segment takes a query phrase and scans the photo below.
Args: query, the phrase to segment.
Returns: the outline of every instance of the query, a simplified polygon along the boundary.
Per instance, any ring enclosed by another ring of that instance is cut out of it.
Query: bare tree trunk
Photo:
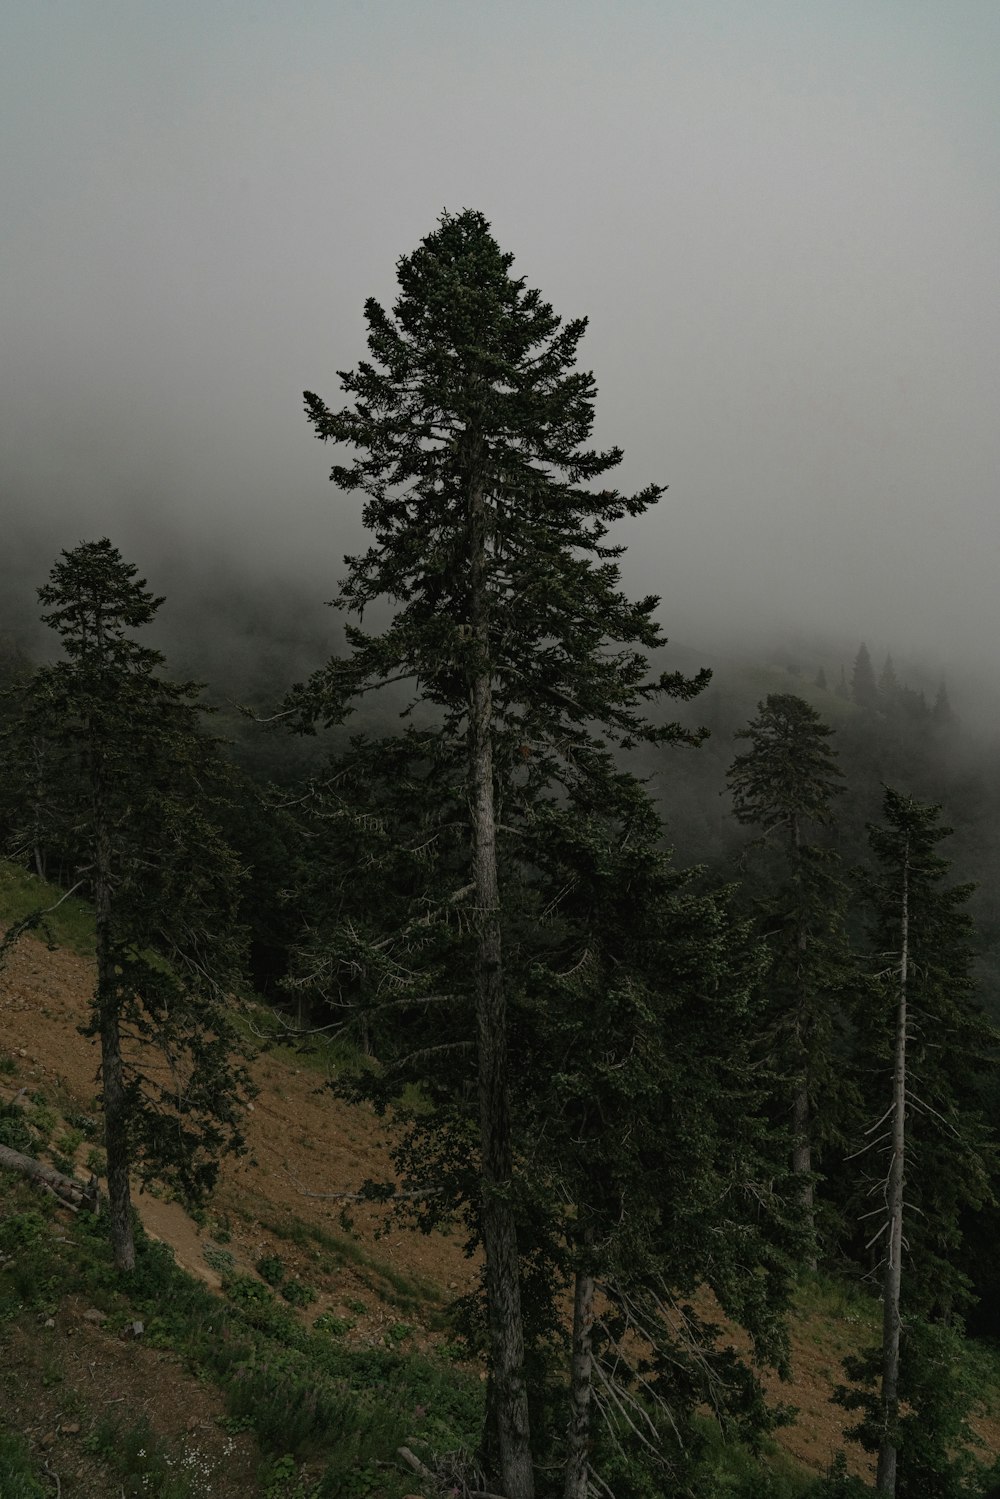
[[[42,825],[41,809],[42,789],[44,782],[44,751],[40,741],[36,739],[32,741],[32,754],[35,770],[34,792],[32,798],[33,827],[32,854],[36,873],[40,879],[46,880],[46,860],[40,837]]]
[[[0,1167],[16,1172],[42,1184],[68,1206],[76,1210],[83,1206],[95,1212],[99,1211],[100,1195],[96,1177],[92,1177],[89,1183],[80,1182],[74,1176],[68,1176],[46,1163],[0,1144]]]
[[[477,914],[476,1000],[481,1148],[482,1225],[489,1320],[491,1375],[501,1487],[507,1499],[532,1499],[534,1490],[527,1397],[524,1375],[524,1346],[518,1251],[514,1216],[508,1194],[512,1173],[512,1159],[505,998],[503,980],[493,776],[492,689],[489,668],[489,603],[486,585],[487,514],[482,490],[474,487],[470,496],[470,605],[472,637],[477,654],[470,683],[470,711],[468,737],[473,876]]]
[[[892,1133],[892,1156],[887,1185],[888,1228],[883,1281],[883,1354],[881,1404],[882,1433],[878,1459],[876,1489],[880,1493],[895,1497],[897,1458],[895,1435],[899,1411],[899,1378],[901,1331],[900,1307],[903,1200],[905,1181],[905,1132],[907,999],[909,940],[909,846],[907,842],[904,856],[902,880],[900,965],[894,1064]]]
[[[592,1340],[594,1317],[595,1278],[590,1266],[577,1270],[575,1283],[573,1333],[571,1366],[571,1412],[568,1433],[568,1454],[563,1494],[565,1499],[587,1499],[588,1486],[592,1383]],[[589,1248],[593,1243],[593,1230],[587,1230],[584,1235],[584,1247]]]

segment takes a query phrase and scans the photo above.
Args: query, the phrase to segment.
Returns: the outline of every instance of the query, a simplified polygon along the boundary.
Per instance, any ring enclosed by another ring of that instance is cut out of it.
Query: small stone
[[[57,1439],[55,1431],[49,1431],[44,1434],[41,1439],[41,1446],[48,1448],[55,1444]]]
[[[55,1327],[55,1320],[50,1317],[44,1320],[43,1327],[47,1329],[51,1329]]]
[[[144,1330],[144,1323],[140,1320],[136,1320],[132,1322],[130,1327],[131,1335],[136,1338],[140,1338],[143,1334]]]
[[[79,1434],[81,1428],[79,1423],[74,1422],[66,1424],[62,1428],[62,1432],[66,1435],[75,1435]]]
[[[96,1325],[102,1325],[106,1320],[106,1314],[95,1308],[89,1308],[83,1315],[83,1319]]]

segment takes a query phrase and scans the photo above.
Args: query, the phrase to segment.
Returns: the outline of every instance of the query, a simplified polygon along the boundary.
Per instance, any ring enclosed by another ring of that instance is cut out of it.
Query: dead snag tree
[[[965,1455],[956,1451],[956,1432],[935,1433],[933,1402],[927,1402],[926,1346],[935,1322],[949,1324],[968,1298],[968,1285],[957,1266],[963,1208],[982,1206],[989,1198],[989,1172],[997,1149],[980,1111],[976,1079],[995,1062],[997,1036],[977,1001],[972,973],[972,928],[966,906],[972,886],[945,884],[950,865],[936,850],[951,830],[939,824],[940,809],[886,787],[882,823],[868,828],[875,866],[865,883],[873,917],[870,985],[859,1023],[859,1042],[875,1124],[869,1130],[869,1245],[882,1248],[883,1331],[881,1349],[872,1360],[847,1361],[848,1374],[869,1380],[871,1389],[844,1395],[844,1404],[866,1413],[855,1433],[878,1457],[876,1487],[883,1495],[966,1492],[956,1475]]]
[[[649,677],[645,651],[663,645],[652,596],[632,603],[619,590],[618,553],[606,538],[613,522],[639,515],[662,495],[655,485],[630,498],[592,483],[621,461],[620,450],[588,450],[596,388],[592,375],[574,368],[585,320],[563,323],[539,294],[511,275],[512,256],[501,251],[481,213],[449,214],[398,267],[399,296],[390,315],[374,299],[365,303],[370,358],[339,377],[349,403],[336,411],[306,392],[306,411],[318,437],[356,452],[332,468],[331,478],[343,491],[361,491],[372,545],[349,562],[338,603],[358,615],[378,598],[390,599],[396,612],[381,634],[348,628],[349,655],[335,660],[292,700],[303,722],[340,721],[357,695],[392,680],[412,680],[415,694],[438,710],[448,736],[464,750],[468,873],[476,938],[474,975],[480,1130],[480,1224],[485,1255],[490,1345],[490,1393],[501,1487],[508,1499],[528,1499],[533,1490],[515,1213],[510,1196],[514,1167],[511,1133],[501,850],[526,788],[571,774],[583,774],[597,732],[621,744],[680,736],[675,726],[651,728],[642,709],[655,695],[693,696],[706,678]]]

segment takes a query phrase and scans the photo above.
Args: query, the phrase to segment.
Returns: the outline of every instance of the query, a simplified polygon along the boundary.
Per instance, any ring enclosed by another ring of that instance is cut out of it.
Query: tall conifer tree
[[[671,1485],[698,1438],[693,1415],[700,1404],[746,1425],[755,1436],[766,1421],[763,1398],[747,1365],[718,1346],[718,1331],[683,1303],[707,1284],[732,1320],[750,1332],[755,1357],[781,1363],[784,1350],[782,1321],[793,1265],[804,1244],[798,1213],[788,1205],[785,1143],[768,1118],[776,1077],[761,1065],[754,1044],[763,1018],[762,951],[748,928],[727,910],[727,893],[697,894],[692,874],[675,870],[663,848],[663,830],[641,787],[623,774],[611,780],[600,806],[554,800],[539,808],[529,835],[536,870],[536,939],[519,1015],[518,1115],[536,1180],[561,1208],[548,1216],[553,1262],[572,1276],[574,1310],[564,1499],[600,1492],[601,1455],[612,1460],[616,1443]],[[552,1276],[553,1322],[557,1327],[561,1276]],[[652,1443],[641,1438],[649,1415],[661,1429]]]
[[[588,450],[596,391],[593,376],[574,368],[585,320],[563,323],[538,293],[510,274],[513,257],[501,251],[481,213],[445,214],[438,228],[398,264],[399,296],[390,315],[374,299],[365,303],[370,358],[339,377],[350,404],[337,411],[307,392],[306,410],[318,437],[357,450],[356,458],[335,464],[330,477],[345,491],[361,491],[372,545],[349,563],[338,603],[358,614],[382,596],[395,602],[395,616],[379,635],[348,627],[349,650],[292,699],[304,721],[338,720],[358,695],[391,679],[410,679],[442,711],[445,731],[464,751],[471,911],[476,933],[475,1000],[480,1132],[481,1216],[490,1329],[491,1410],[495,1421],[501,1486],[509,1499],[528,1499],[533,1492],[516,1227],[509,1191],[513,1173],[501,850],[506,828],[531,788],[600,773],[594,730],[622,745],[689,738],[674,724],[652,728],[642,710],[659,693],[687,699],[708,679],[648,675],[646,652],[665,643],[654,617],[655,597],[632,602],[622,595],[609,526],[642,513],[663,494],[655,485],[631,497],[593,483],[619,463],[622,452]]]
[[[862,708],[871,709],[878,705],[879,697],[878,687],[869,651],[866,644],[862,642],[854,662],[851,685],[851,695],[855,703]]]
[[[819,1137],[819,1123],[829,1120],[835,1084],[834,1036],[850,968],[844,925],[846,889],[839,878],[836,854],[816,841],[815,831],[833,822],[832,801],[843,789],[835,752],[828,743],[831,732],[811,706],[795,695],[773,694],[758,706],[758,717],[736,736],[748,740],[750,747],[733,761],[728,778],[737,820],[762,830],[756,843],[773,851],[769,866],[755,882],[762,891],[755,903],[771,960],[766,984],[771,995],[770,1034],[791,1089],[792,1164],[811,1231],[813,1214],[813,1153]],[[810,1255],[815,1267],[815,1241]]]
[[[129,1173],[165,1177],[194,1195],[213,1181],[221,1151],[240,1146],[239,1113],[247,1078],[234,1057],[234,1037],[225,1002],[225,987],[239,970],[238,895],[242,874],[212,815],[212,797],[224,795],[225,770],[213,742],[200,733],[196,685],[172,683],[161,674],[163,656],[133,639],[132,632],[150,622],[161,604],[106,538],[63,553],[39,595],[63,648],[63,659],[39,669],[23,688],[24,714],[43,747],[41,814],[31,805],[23,840],[29,848],[44,838],[88,889],[95,907],[97,972],[90,1031],[99,1036],[111,1228],[116,1265],[126,1271],[134,1266]],[[150,1066],[146,1044],[159,1048],[160,1067]]]

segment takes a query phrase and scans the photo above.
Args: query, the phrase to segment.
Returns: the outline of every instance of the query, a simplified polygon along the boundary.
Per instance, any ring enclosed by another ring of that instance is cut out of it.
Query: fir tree
[[[950,728],[954,726],[957,720],[951,706],[945,683],[942,681],[935,698],[934,704],[930,711],[931,720],[937,728]]]
[[[815,680],[815,686],[822,691],[828,690],[828,683],[825,668],[821,666],[817,672]]]
[[[692,877],[674,869],[662,848],[662,829],[641,788],[627,776],[610,777],[601,806],[553,801],[538,810],[528,838],[539,875],[533,963],[525,978],[517,1111],[536,1181],[564,1208],[548,1219],[553,1240],[546,1259],[571,1275],[574,1311],[564,1499],[582,1499],[601,1484],[601,1458],[613,1463],[616,1446],[678,1483],[685,1450],[697,1449],[694,1413],[704,1403],[756,1434],[768,1423],[761,1391],[747,1366],[718,1345],[718,1332],[685,1304],[699,1286],[710,1285],[728,1316],[750,1332],[756,1359],[784,1362],[782,1317],[801,1233],[782,1196],[785,1139],[766,1119],[775,1081],[753,1052],[761,1020],[760,952],[720,895],[696,894]],[[644,1403],[661,1430],[646,1452],[628,1423]],[[598,1324],[595,1300],[598,1284],[605,1307]],[[548,1319],[559,1325],[556,1301]]]
[[[340,377],[350,404],[336,412],[307,392],[306,409],[318,437],[358,450],[352,462],[335,464],[330,477],[343,489],[365,494],[364,519],[374,538],[369,551],[350,560],[339,603],[358,614],[382,596],[396,601],[397,613],[381,635],[348,627],[349,656],[336,660],[291,701],[304,721],[338,721],[360,693],[397,678],[417,681],[421,697],[442,709],[444,731],[464,752],[470,920],[476,936],[474,1001],[478,1073],[482,1232],[490,1322],[490,1409],[496,1426],[500,1484],[509,1499],[526,1499],[534,1492],[524,1364],[518,1247],[510,1184],[513,1175],[502,881],[504,826],[517,819],[517,804],[539,786],[588,776],[597,728],[620,745],[691,738],[674,725],[651,728],[642,709],[660,693],[688,699],[708,680],[648,675],[646,652],[664,644],[651,596],[633,604],[618,590],[617,548],[606,541],[610,524],[648,509],[663,492],[654,485],[631,497],[592,484],[621,461],[620,449],[588,450],[596,389],[592,375],[574,369],[585,321],[561,322],[541,296],[509,273],[513,257],[501,251],[480,213],[444,215],[438,228],[398,264],[399,295],[391,315],[372,299],[365,305],[371,358]]]
[[[239,934],[236,916],[241,872],[212,817],[212,796],[224,796],[225,772],[213,743],[199,732],[196,686],[171,682],[161,675],[162,656],[132,639],[132,631],[151,622],[160,604],[107,539],[64,552],[38,596],[49,611],[42,617],[59,635],[65,658],[39,669],[25,686],[23,702],[35,734],[43,744],[43,815],[30,811],[26,842],[47,838],[91,894],[95,910],[97,973],[89,1032],[100,1037],[102,1094],[111,1226],[116,1265],[125,1271],[134,1267],[129,1178],[134,1169],[172,1181],[190,1196],[212,1184],[221,1151],[240,1146],[239,1113],[247,1079],[232,1057],[234,1039],[225,1004],[225,986],[239,968]],[[147,1042],[158,1047],[163,1065],[154,1069],[143,1059]]]
[[[843,790],[835,753],[827,742],[832,732],[806,702],[796,696],[771,694],[758,708],[758,717],[736,737],[749,740],[750,748],[735,759],[727,776],[737,820],[762,829],[757,844],[774,850],[770,870],[755,882],[765,890],[754,902],[770,956],[767,984],[772,997],[770,1029],[792,1091],[793,1171],[800,1180],[799,1193],[812,1230],[813,1206],[813,1153],[818,1131],[817,1114],[828,1123],[837,1086],[834,1039],[850,968],[844,925],[846,889],[838,877],[836,856],[816,842],[812,830],[831,824],[833,798]]]
[[[900,690],[900,686],[892,659],[891,654],[887,654],[878,683],[878,694],[883,708],[890,710],[895,706]]]
[[[855,659],[851,683],[851,697],[858,706],[867,709],[872,709],[878,706],[879,694],[871,659],[866,644],[862,642]]]

